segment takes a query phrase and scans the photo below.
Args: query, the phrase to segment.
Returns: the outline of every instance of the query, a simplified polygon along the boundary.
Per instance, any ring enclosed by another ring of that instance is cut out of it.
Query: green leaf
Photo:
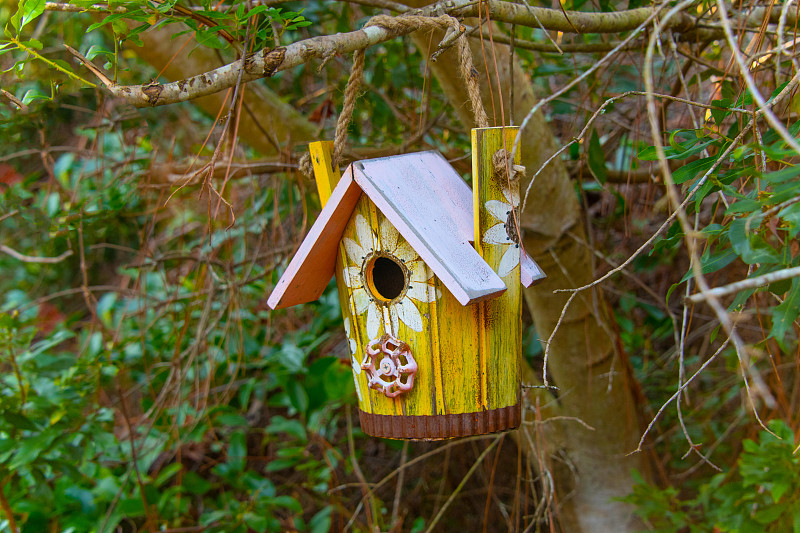
[[[313,516],[308,524],[310,533],[325,533],[331,530],[331,520],[332,506],[327,506]]]
[[[43,92],[37,89],[29,89],[25,94],[21,100],[23,104],[27,105],[36,100],[49,100],[51,99],[50,95]]]
[[[269,498],[267,500],[270,505],[281,507],[288,509],[297,513],[302,513],[302,508],[299,502],[294,498],[287,495],[283,495]]]
[[[216,32],[211,31],[207,30],[202,30],[198,29],[195,33],[195,37],[198,43],[204,46],[215,49],[224,49],[226,46],[221,41],[218,37]]]
[[[713,109],[713,107],[710,111],[715,123],[719,126],[721,125],[725,118],[729,116],[731,112],[724,109]],[[713,100],[711,103],[712,106],[724,108],[730,108],[731,104],[730,100],[724,99],[719,100]]]
[[[791,329],[794,322],[800,314],[800,278],[792,278],[792,287],[786,295],[783,302],[773,309],[773,318],[770,336],[782,343],[786,334]]]
[[[37,50],[41,50],[43,49],[43,45],[39,40],[35,39],[31,39],[27,41],[22,41],[22,44],[26,47]]]
[[[194,472],[190,471],[184,475],[182,487],[190,493],[197,495],[202,495],[209,491],[212,487],[211,483]]]
[[[106,49],[104,47],[95,44],[90,47],[86,54],[87,59],[91,60],[100,55],[110,57],[114,57],[114,52]]]
[[[770,183],[781,183],[792,179],[799,175],[800,175],[800,165],[795,165],[773,172],[762,174],[760,178]]]
[[[257,533],[263,533],[267,531],[268,525],[268,521],[267,517],[251,512],[245,513],[243,518],[245,523],[249,528],[253,530]]]
[[[717,157],[713,157],[702,158],[691,162],[677,169],[673,173],[673,179],[676,184],[680,184],[693,179],[700,173],[705,172],[713,166],[717,159]]]
[[[39,17],[44,11],[46,2],[43,0],[20,0],[18,13],[21,13],[21,17],[18,28],[20,30],[29,23]]]
[[[601,183],[605,183],[607,179],[607,172],[605,160],[605,156],[597,132],[594,128],[590,137],[587,162],[590,170],[596,179]]]
[[[285,433],[304,441],[308,440],[305,428],[301,422],[295,419],[287,419],[277,414],[270,419],[270,424],[266,427],[266,432],[271,434],[278,433]]]
[[[1,415],[6,421],[12,427],[18,430],[25,430],[36,431],[39,429],[29,418],[18,412],[14,411],[6,411]]]
[[[754,516],[755,521],[763,525],[771,524],[775,523],[787,508],[787,504],[772,504],[774,505],[769,505],[762,508],[757,511]]]
[[[158,474],[153,484],[155,486],[160,488],[163,485],[179,472],[183,468],[182,464],[178,463],[172,463],[161,470]]]
[[[38,435],[23,439],[18,448],[16,453],[13,458],[7,466],[12,471],[21,466],[26,465],[33,461],[42,453],[46,451],[57,436],[56,432],[46,430]]]
[[[707,249],[701,258],[701,269],[704,275],[715,272],[725,267],[735,260],[738,256],[736,252],[732,249],[728,248],[721,251],[716,251],[712,253]],[[694,273],[691,268],[684,276],[681,281],[681,283],[694,277]]]
[[[302,414],[305,414],[308,409],[309,403],[308,395],[301,383],[295,380],[292,380],[287,387],[287,391],[291,404],[296,410]]]
[[[759,228],[761,223],[762,215],[758,214],[747,217],[738,218],[731,223],[729,233],[729,237],[732,247],[745,263],[749,264],[764,263],[780,263],[780,256],[756,233]]]
[[[241,472],[244,471],[247,455],[246,436],[245,432],[240,430],[231,434],[227,454],[228,458],[227,462],[233,470]]]
[[[800,203],[796,203],[783,209],[777,215],[784,220],[789,225],[789,234],[793,239],[800,231]]]
[[[726,210],[725,214],[728,215],[746,213],[751,213],[761,209],[761,204],[756,200],[747,198],[734,203]]]
[[[145,510],[143,501],[141,495],[136,497],[126,498],[121,499],[118,504],[118,508],[126,517],[131,518],[145,516]]]

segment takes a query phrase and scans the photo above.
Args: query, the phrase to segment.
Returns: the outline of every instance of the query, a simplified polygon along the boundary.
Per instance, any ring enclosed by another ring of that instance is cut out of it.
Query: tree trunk
[[[585,291],[574,299],[549,349],[547,376],[558,389],[552,393],[557,406],[548,406],[547,415],[558,417],[538,423],[546,414],[535,412],[535,405],[543,406],[547,399],[547,394],[528,395],[533,408],[528,413],[527,438],[517,438],[534,455],[540,454],[532,464],[561,466],[554,470],[556,515],[563,531],[578,532],[630,531],[635,527],[631,506],[612,500],[632,492],[631,469],[647,472],[643,455],[626,455],[636,448],[640,431],[633,387],[626,358],[618,352],[616,335],[601,291]],[[554,329],[570,293],[554,293],[553,290],[585,285],[593,279],[591,255],[586,243],[577,195],[561,160],[557,158],[536,177],[526,208],[521,217],[526,250],[547,273],[547,279],[524,292],[539,338],[547,340]],[[501,104],[507,125],[511,114],[510,97],[512,82],[515,94],[513,124],[519,125],[536,102],[531,84],[516,61],[513,66],[513,82],[509,67],[509,46],[494,45],[473,39],[471,45],[476,69],[480,71],[483,103],[493,125],[501,125]],[[532,176],[557,149],[557,144],[542,114],[537,112],[522,133],[521,150],[527,177],[521,188],[525,192]],[[459,69],[455,48],[451,49],[429,66],[464,124],[473,128],[473,114]],[[422,54],[428,52],[429,42],[438,43],[443,36],[420,32],[412,36]],[[528,367],[523,373],[532,379],[535,375]]]

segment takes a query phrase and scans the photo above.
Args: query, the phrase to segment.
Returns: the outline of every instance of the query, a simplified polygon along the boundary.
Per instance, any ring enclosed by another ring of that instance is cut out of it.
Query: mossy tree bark
[[[632,486],[631,470],[647,471],[643,455],[627,455],[636,448],[640,431],[634,389],[626,359],[617,349],[617,339],[601,291],[596,289],[581,294],[573,300],[550,346],[547,373],[552,385],[557,387],[551,398],[541,392],[530,396],[532,406],[546,407],[546,412],[529,412],[528,438],[517,439],[538,459],[533,464],[550,465],[556,488],[554,503],[563,530],[572,532],[627,531],[635,527],[630,506],[613,500],[629,494]],[[577,196],[562,161],[556,157],[536,178],[526,208],[521,217],[526,250],[547,273],[547,279],[525,291],[525,299],[540,339],[548,340],[556,325],[570,293],[552,291],[591,283],[594,274]],[[512,115],[509,94],[514,83],[513,123],[519,125],[536,102],[531,83],[517,62],[513,63],[513,78],[509,66],[509,46],[472,41],[474,64],[480,72],[484,105],[494,125],[501,125],[501,109],[507,125]],[[465,126],[473,127],[473,116],[454,50],[442,55],[430,68]],[[537,113],[522,133],[521,149],[528,180],[557,149],[557,143],[542,114]],[[427,53],[429,42],[439,42],[443,36],[417,33],[413,37],[421,53]],[[529,368],[522,373],[532,379],[535,375]],[[529,181],[522,184],[521,191],[527,190]]]

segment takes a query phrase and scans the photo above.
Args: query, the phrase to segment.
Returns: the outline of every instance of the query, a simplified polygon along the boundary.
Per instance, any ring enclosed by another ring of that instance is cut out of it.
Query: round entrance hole
[[[400,263],[392,258],[384,256],[378,256],[368,263],[366,270],[367,283],[370,290],[375,297],[383,301],[391,301],[401,295],[406,283],[406,279],[405,272]]]

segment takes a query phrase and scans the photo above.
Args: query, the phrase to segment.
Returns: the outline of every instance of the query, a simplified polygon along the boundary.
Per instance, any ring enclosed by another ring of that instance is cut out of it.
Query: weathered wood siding
[[[487,408],[498,408],[517,404],[520,397],[521,318],[520,251],[517,233],[519,194],[519,180],[509,180],[507,172],[497,173],[494,168],[493,157],[496,152],[505,148],[510,153],[518,128],[514,127],[472,129],[473,182],[475,233],[475,247],[479,254],[498,274],[505,283],[507,291],[497,298],[479,303],[480,323],[484,325],[480,330],[481,376],[484,394],[483,400]],[[519,164],[521,152],[517,151],[513,164]]]

